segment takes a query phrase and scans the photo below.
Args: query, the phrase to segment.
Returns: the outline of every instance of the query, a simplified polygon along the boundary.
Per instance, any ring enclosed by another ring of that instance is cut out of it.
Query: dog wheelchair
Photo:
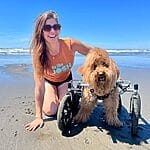
[[[73,122],[73,118],[78,112],[80,107],[80,103],[82,98],[82,92],[84,87],[89,86],[89,85],[82,82],[82,80],[73,80],[68,83],[68,90],[64,97],[63,97],[58,109],[57,116],[57,124],[59,129],[64,133],[64,132],[68,132]],[[141,100],[140,95],[138,91],[138,84],[136,84],[132,85],[130,81],[126,80],[118,80],[116,84],[119,88],[119,99],[118,114],[121,110],[122,105],[121,96],[121,95],[127,92],[133,93],[131,95],[130,102],[130,106],[129,111],[131,118],[131,135],[137,135],[138,129],[138,125],[139,119],[141,115]]]

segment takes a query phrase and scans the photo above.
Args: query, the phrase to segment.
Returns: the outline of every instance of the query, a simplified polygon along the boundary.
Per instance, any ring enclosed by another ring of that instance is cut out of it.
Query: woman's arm
[[[42,78],[37,77],[39,76],[34,75],[35,85],[35,114],[36,118],[31,122],[25,125],[26,130],[30,131],[34,131],[39,127],[43,127],[44,123],[42,116],[42,111],[44,96],[45,88],[44,83],[44,79]]]
[[[44,97],[45,89],[45,85],[44,87],[45,82],[43,78],[41,77],[36,76],[38,75],[34,75],[35,85],[35,108],[36,112],[35,116],[39,118],[42,118],[42,110]]]
[[[74,51],[78,51],[80,53],[84,55],[87,55],[90,50],[90,49],[94,48],[92,47],[77,40],[73,39],[71,39],[71,44],[72,48]]]

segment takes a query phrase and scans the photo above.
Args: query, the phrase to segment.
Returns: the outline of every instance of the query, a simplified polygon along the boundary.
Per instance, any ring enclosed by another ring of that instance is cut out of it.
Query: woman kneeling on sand
[[[33,55],[33,67],[34,71],[35,91],[35,119],[31,122],[25,125],[25,128],[30,131],[34,131],[39,127],[43,127],[44,123],[42,115],[43,113],[48,116],[56,115],[59,104],[62,98],[66,92],[68,87],[68,81],[72,80],[72,76],[71,69],[73,65],[74,61],[75,53],[77,51],[85,56],[91,48],[90,46],[86,45],[79,41],[74,39],[69,38],[65,39],[59,38],[61,27],[58,20],[57,14],[53,11],[49,11],[44,13],[37,18],[31,44],[31,51]]]

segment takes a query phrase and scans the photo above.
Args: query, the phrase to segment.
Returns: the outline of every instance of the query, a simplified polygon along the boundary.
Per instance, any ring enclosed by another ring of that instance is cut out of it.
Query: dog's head
[[[89,84],[94,90],[96,94],[100,96],[103,95],[108,94],[114,87],[119,76],[119,72],[118,68],[116,64],[109,56],[108,52],[105,51],[105,50],[98,48],[93,48],[88,54],[83,65],[78,69],[78,72],[83,75],[83,80],[84,82]]]

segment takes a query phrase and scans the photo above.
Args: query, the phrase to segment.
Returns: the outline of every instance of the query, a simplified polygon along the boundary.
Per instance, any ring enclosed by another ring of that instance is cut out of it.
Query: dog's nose
[[[105,73],[100,73],[98,77],[98,81],[105,81],[106,79]]]

